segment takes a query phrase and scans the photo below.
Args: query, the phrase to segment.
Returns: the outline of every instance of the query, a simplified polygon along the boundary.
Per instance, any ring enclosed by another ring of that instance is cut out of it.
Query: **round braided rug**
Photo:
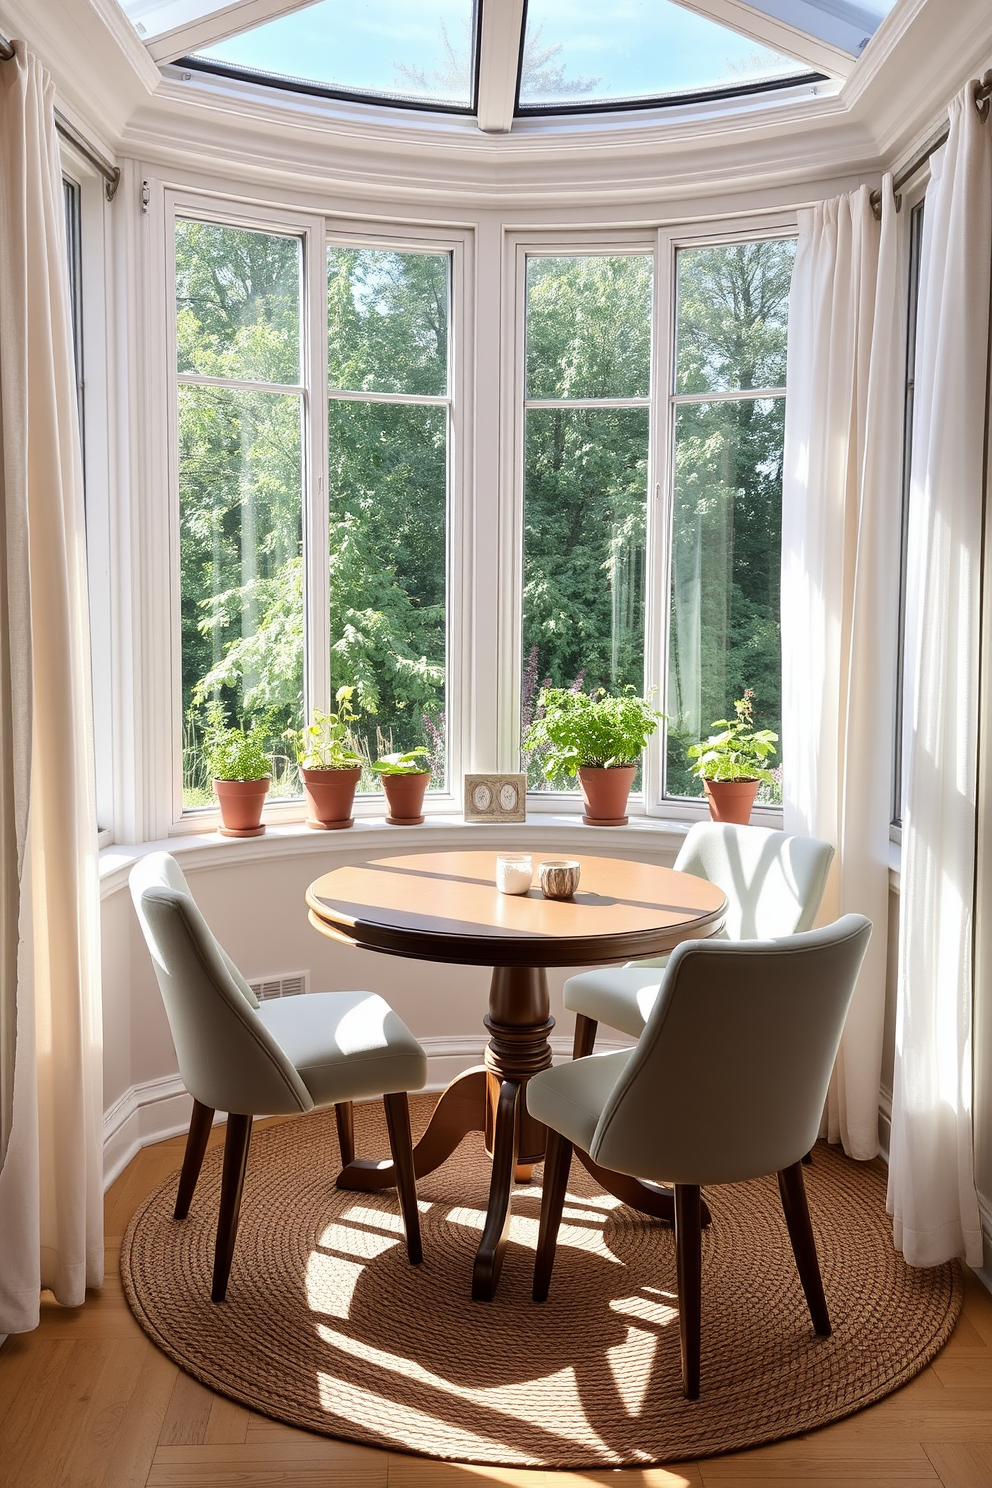
[[[808,1431],[877,1401],[919,1372],[949,1337],[960,1311],[964,1289],[956,1265],[912,1270],[893,1250],[881,1172],[820,1143],[805,1177],[834,1333],[825,1340],[813,1334],[784,1225],[775,1178],[706,1189],[714,1221],[703,1237],[702,1395],[691,1404],[681,1394],[674,1244],[670,1228],[644,1219],[603,1193],[574,1159],[549,1300],[540,1307],[529,1300],[540,1203],[539,1181],[514,1189],[511,1235],[497,1297],[488,1305],[469,1300],[470,1275],[488,1194],[489,1166],[479,1134],[471,1134],[447,1163],[418,1183],[426,1261],[418,1268],[407,1264],[393,1191],[370,1195],[337,1191],[332,1182],[340,1165],[331,1110],[260,1129],[253,1139],[227,1303],[209,1301],[222,1152],[208,1153],[189,1218],[174,1222],[175,1174],[134,1215],[121,1251],[125,1292],[141,1326],[176,1363],[213,1389],[273,1418],[331,1436],[445,1459],[494,1465],[591,1468],[679,1461],[734,1450]],[[358,1152],[369,1156],[389,1153],[381,1105],[372,1102],[355,1109]],[[433,1101],[421,1096],[412,1102],[415,1129],[425,1126]]]

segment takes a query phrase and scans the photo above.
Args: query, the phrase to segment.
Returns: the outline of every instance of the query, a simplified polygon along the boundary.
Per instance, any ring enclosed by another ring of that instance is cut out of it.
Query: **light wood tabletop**
[[[553,1029],[545,967],[607,965],[666,953],[685,940],[709,937],[722,927],[726,908],[724,893],[710,882],[650,863],[577,853],[581,880],[573,899],[545,899],[538,886],[525,895],[505,895],[496,888],[496,851],[448,852],[393,855],[334,869],[312,883],[305,894],[311,923],[323,934],[384,953],[433,961],[493,966],[486,1026],[490,1036],[484,1065],[463,1073],[443,1092],[429,1126],[414,1151],[414,1171],[419,1178],[441,1164],[470,1130],[483,1130],[494,1163],[487,1217],[473,1272],[472,1297],[489,1301],[495,1293],[508,1234],[513,1179],[525,1180],[544,1153],[545,1128],[528,1114],[524,1092],[528,1079],[551,1064],[550,1033]],[[671,1222],[671,1194],[599,1168],[582,1155],[601,1183],[625,1202]],[[349,1139],[350,1110],[338,1114],[347,1158],[337,1186],[365,1191],[393,1185],[393,1164],[354,1158]],[[536,882],[541,854],[532,852]]]

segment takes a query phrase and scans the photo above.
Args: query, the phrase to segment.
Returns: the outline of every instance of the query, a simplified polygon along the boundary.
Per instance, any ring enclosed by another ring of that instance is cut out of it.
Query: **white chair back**
[[[809,930],[819,906],[834,850],[827,842],[770,829],[724,823],[698,822],[690,829],[676,860],[675,868],[716,884],[727,895],[728,905],[723,937],[733,940],[767,939]]]
[[[313,1110],[313,1101],[297,1071],[257,1015],[258,1002],[244,978],[216,940],[195,903],[181,870],[170,855],[156,852],[140,860],[131,873],[130,886],[136,912],[147,943],[167,1013],[183,1081],[190,1094],[206,1108],[244,1114],[284,1114]]]
[[[831,926],[773,941],[688,941],[675,949],[650,1018],[599,1119],[589,1152],[601,1166],[662,1182],[696,1184],[734,1182],[782,1170],[797,1162],[814,1146],[842,1030],[872,926],[865,916],[846,915]]]

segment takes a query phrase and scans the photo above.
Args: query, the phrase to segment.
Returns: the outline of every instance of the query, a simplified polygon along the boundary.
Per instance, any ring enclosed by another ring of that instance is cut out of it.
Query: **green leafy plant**
[[[542,770],[548,780],[563,772],[574,777],[580,767],[612,768],[635,763],[664,715],[651,708],[648,700],[635,694],[632,686],[621,694],[610,696],[602,688],[592,695],[561,688],[542,688],[538,701],[538,714],[523,740],[525,749],[543,753]]]
[[[753,715],[754,689],[745,689],[743,697],[734,701],[735,720],[715,720],[712,727],[720,732],[711,734],[707,740],[690,746],[686,751],[687,757],[694,761],[692,773],[703,780],[719,781],[758,780],[770,784],[776,783],[773,771],[765,766],[765,760],[776,752],[777,734],[767,729],[755,730]]]
[[[423,745],[405,752],[397,752],[384,755],[372,763],[370,769],[378,775],[399,775],[429,773],[429,765],[421,762],[421,757],[429,755],[429,750]]]
[[[248,781],[269,778],[272,773],[272,763],[267,747],[269,727],[265,721],[255,721],[249,728],[225,726],[221,705],[215,704],[209,708],[203,743],[203,752],[208,779],[232,781]]]
[[[355,689],[350,686],[343,686],[336,691],[335,700],[338,706],[336,712],[324,713],[316,709],[312,710],[310,723],[302,730],[287,730],[285,736],[292,744],[296,751],[298,763],[304,769],[346,770],[365,764],[364,756],[357,750],[350,726],[359,719],[359,714],[351,709],[351,699]]]

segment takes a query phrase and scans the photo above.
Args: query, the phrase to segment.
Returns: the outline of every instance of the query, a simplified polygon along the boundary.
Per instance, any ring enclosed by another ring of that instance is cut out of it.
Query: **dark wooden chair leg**
[[[684,1396],[688,1399],[698,1399],[700,1391],[701,1282],[701,1214],[699,1185],[676,1185],[675,1190],[675,1227],[681,1356]]]
[[[235,1246],[252,1126],[252,1116],[229,1114],[228,1118],[223,1165],[220,1205],[216,1242],[212,1290],[212,1300],[219,1303],[225,1300],[228,1281]]]
[[[778,1182],[786,1222],[799,1274],[815,1331],[822,1336],[830,1336],[831,1329],[805,1191],[801,1162],[797,1163],[778,1173]]]
[[[335,1116],[342,1168],[346,1167],[354,1161],[355,1154],[353,1104],[349,1101],[335,1104]]]
[[[808,1166],[813,1164],[813,1153],[812,1150],[805,1154],[801,1160],[802,1164]]]
[[[411,1128],[407,1092],[385,1094],[383,1097],[391,1154],[396,1175],[396,1183],[405,1233],[408,1258],[411,1264],[420,1264],[423,1259],[423,1253],[416,1190]]]
[[[207,1146],[214,1114],[214,1110],[203,1105],[194,1098],[192,1113],[174,1212],[174,1219],[182,1220],[187,1217]]]
[[[572,1155],[572,1144],[556,1131],[549,1128],[545,1158],[541,1214],[532,1295],[534,1301],[542,1302],[547,1299],[555,1257],[557,1237],[560,1226]]]
[[[598,1021],[577,1013],[576,1018],[573,1045],[573,1059],[584,1057],[592,1053],[598,1029]]]

